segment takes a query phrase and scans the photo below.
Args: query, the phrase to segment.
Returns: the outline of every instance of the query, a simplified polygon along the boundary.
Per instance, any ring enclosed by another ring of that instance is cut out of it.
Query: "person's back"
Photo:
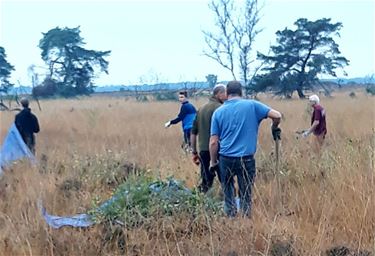
[[[311,125],[313,124],[316,119],[317,121],[318,119],[319,123],[316,127],[313,132],[316,136],[324,135],[327,133],[326,122],[326,116],[324,108],[320,105],[319,104],[315,104],[313,107],[314,111],[312,116],[311,119]]]
[[[213,116],[214,111],[222,105],[222,103],[218,100],[212,97],[211,96],[208,103],[207,103],[199,109],[197,117],[197,129],[199,132],[199,136],[198,140],[199,144],[199,149],[202,151],[208,151],[209,149],[209,143],[210,133],[212,114]]]
[[[266,118],[270,108],[263,104],[254,100],[238,99],[232,99],[226,101],[222,107],[217,110],[214,114],[217,117],[215,119],[216,125],[220,127],[218,135],[220,139],[220,154],[227,156],[235,157],[253,155],[256,151],[258,128],[262,119]]]
[[[212,187],[216,172],[210,172],[209,168],[210,160],[209,146],[211,123],[212,116],[215,110],[220,107],[223,101],[226,100],[226,96],[225,85],[221,84],[217,84],[212,91],[213,95],[210,97],[208,102],[198,110],[196,118],[194,122],[193,127],[191,133],[191,137],[192,159],[195,164],[200,165],[201,173],[201,183],[198,188],[205,193]],[[197,149],[197,138],[198,136],[199,151],[199,155]],[[218,176],[218,177],[220,181],[220,176]]]
[[[232,81],[227,84],[226,90],[228,98],[224,105],[215,111],[212,118],[210,143],[209,147],[211,160],[210,161],[210,169],[215,170],[219,164],[219,170],[222,188],[224,193],[224,211],[230,217],[235,217],[237,210],[234,194],[234,178],[236,175],[239,189],[241,211],[244,216],[250,216],[251,202],[251,192],[256,172],[254,155],[256,151],[258,128],[261,120],[269,117],[273,120],[272,129],[271,128],[274,139],[280,138],[280,134],[281,130],[278,126],[281,116],[279,112],[257,101],[242,99],[242,86],[240,82],[236,81]]]
[[[182,127],[184,131],[192,128],[194,120],[196,116],[196,111],[195,107],[189,102],[187,101],[183,103],[182,102],[180,113],[183,113],[182,122]],[[173,125],[173,122],[172,123]]]
[[[33,114],[31,113],[31,109],[28,107],[29,103],[27,99],[23,99],[22,98],[21,103],[24,108],[21,112],[16,115],[15,120],[15,124],[23,139],[25,143],[30,149],[34,154],[35,151],[35,138],[34,133],[38,133],[40,129],[37,117]]]

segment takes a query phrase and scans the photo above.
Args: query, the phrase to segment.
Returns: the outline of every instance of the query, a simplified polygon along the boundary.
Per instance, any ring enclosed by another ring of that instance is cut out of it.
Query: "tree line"
[[[108,62],[106,59],[110,54],[111,51],[101,51],[91,50],[84,48],[85,43],[83,38],[80,35],[81,32],[79,27],[73,28],[62,28],[56,27],[43,34],[42,38],[39,42],[39,47],[41,50],[41,57],[47,66],[48,71],[41,83],[38,82],[38,75],[35,71],[35,65],[31,65],[28,70],[31,75],[33,88],[32,92],[34,96],[46,97],[57,96],[69,97],[79,95],[88,95],[92,93],[94,87],[93,80],[99,73],[103,72],[108,73]],[[0,46],[0,77],[1,81],[0,92],[7,93],[9,89],[14,85],[9,82],[10,75],[14,68],[7,60],[4,48]]]
[[[268,53],[254,52],[253,46],[257,36],[263,31],[259,26],[262,9],[257,0],[246,0],[242,2],[231,0],[211,0],[209,7],[215,18],[215,29],[211,31],[202,31],[206,44],[204,55],[218,63],[232,74],[233,79],[242,81],[245,86],[247,95],[251,95],[269,90],[276,94],[290,98],[295,90],[299,96],[304,99],[304,90],[311,89],[317,85],[324,87],[318,76],[324,74],[337,78],[337,70],[342,69],[350,63],[342,54],[334,38],[340,36],[339,32],[343,25],[339,22],[333,23],[328,17],[312,21],[302,17],[293,24],[293,28],[286,28],[276,32],[276,44],[271,46]],[[94,86],[93,79],[102,72],[108,73],[108,63],[106,59],[112,51],[103,51],[91,50],[84,48],[85,43],[80,34],[80,28],[56,27],[45,33],[39,43],[42,59],[46,64],[48,72],[40,83],[34,66],[30,65],[29,72],[32,76],[33,92],[35,96],[47,97],[56,95],[66,97],[92,94]],[[5,48],[0,47],[0,93],[6,93],[14,85],[9,82],[11,72],[16,68],[6,60]],[[213,86],[219,80],[215,74],[207,74],[206,78],[208,85]]]
[[[211,0],[209,6],[215,18],[215,31],[203,31],[206,43],[205,55],[214,60],[224,68],[229,70],[235,80],[239,79],[244,83],[247,94],[254,94],[271,89],[274,93],[290,98],[296,90],[300,98],[304,98],[304,90],[311,89],[316,85],[324,86],[318,76],[324,74],[337,78],[337,70],[343,68],[349,64],[349,60],[342,56],[339,47],[334,38],[340,36],[339,32],[343,25],[339,22],[333,24],[330,18],[324,18],[312,21],[300,17],[294,24],[294,28],[286,28],[276,32],[276,44],[271,46],[268,53],[257,53],[254,58],[253,46],[257,36],[263,31],[259,26],[262,8],[257,0],[247,0],[240,2],[233,0]],[[256,60],[261,64],[255,65]]]

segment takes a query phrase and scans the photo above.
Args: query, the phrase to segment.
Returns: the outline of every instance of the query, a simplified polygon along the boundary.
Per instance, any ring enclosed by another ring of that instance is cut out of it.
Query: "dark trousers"
[[[210,161],[210,155],[209,151],[201,151],[199,152],[200,160],[201,182],[201,184],[199,187],[200,190],[205,193],[212,187],[214,179],[216,175],[216,173],[211,173],[209,169]],[[219,180],[220,182],[220,178],[219,173],[217,173]]]
[[[255,160],[253,156],[239,157],[230,157],[220,156],[219,160],[220,173],[222,189],[224,193],[224,210],[226,214],[230,217],[234,217],[237,213],[237,209],[235,201],[234,176],[237,176],[238,184],[239,188],[240,204],[241,211],[244,216],[250,216],[251,208],[251,200],[252,186],[254,182],[255,176]]]
[[[35,155],[35,135],[31,134],[33,135],[22,136],[23,139],[25,143],[32,153]]]
[[[185,145],[189,145],[190,148],[191,144],[190,137],[191,133],[191,129],[185,129],[187,130],[183,130],[184,134],[184,141]]]

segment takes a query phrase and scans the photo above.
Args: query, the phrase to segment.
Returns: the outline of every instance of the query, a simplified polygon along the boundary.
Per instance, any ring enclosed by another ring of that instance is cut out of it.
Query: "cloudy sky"
[[[86,43],[86,48],[96,50],[112,50],[109,59],[109,75],[103,74],[96,80],[96,85],[123,84],[150,82],[204,81],[208,73],[218,74],[220,80],[227,80],[231,78],[230,73],[202,54],[205,46],[202,30],[213,30],[213,17],[208,7],[208,0],[163,0],[134,1],[123,0],[101,1],[97,0],[35,1],[1,0],[0,5],[1,21],[0,46],[5,48],[8,61],[17,68],[12,75],[11,81],[17,84],[17,79],[23,84],[30,84],[30,79],[27,74],[27,68],[32,64],[43,66],[38,45],[43,33],[55,27],[80,27],[82,36]],[[275,31],[293,27],[293,23],[301,17],[313,20],[324,18],[331,18],[333,22],[342,22],[341,37],[336,39],[344,56],[350,60],[350,65],[345,69],[349,77],[365,76],[375,72],[375,55],[374,51],[375,41],[375,1],[371,0],[264,0],[260,25],[264,30],[256,39],[254,50],[267,53],[269,46],[275,42]],[[44,72],[41,67],[39,72]]]

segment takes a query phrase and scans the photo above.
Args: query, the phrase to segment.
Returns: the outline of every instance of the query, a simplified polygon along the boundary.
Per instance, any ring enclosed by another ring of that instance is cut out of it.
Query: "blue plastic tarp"
[[[91,220],[91,216],[87,214],[79,214],[72,216],[63,217],[59,216],[50,215],[47,213],[45,208],[40,209],[44,218],[48,225],[56,229],[58,229],[64,226],[79,227],[88,227],[94,224],[95,223]]]
[[[30,150],[24,142],[19,132],[14,123],[13,123],[10,128],[4,140],[4,142],[1,148],[0,155],[0,176],[2,173],[2,167],[6,167],[13,163],[14,161],[19,160],[25,158],[29,159],[32,163],[36,164],[36,159]]]

